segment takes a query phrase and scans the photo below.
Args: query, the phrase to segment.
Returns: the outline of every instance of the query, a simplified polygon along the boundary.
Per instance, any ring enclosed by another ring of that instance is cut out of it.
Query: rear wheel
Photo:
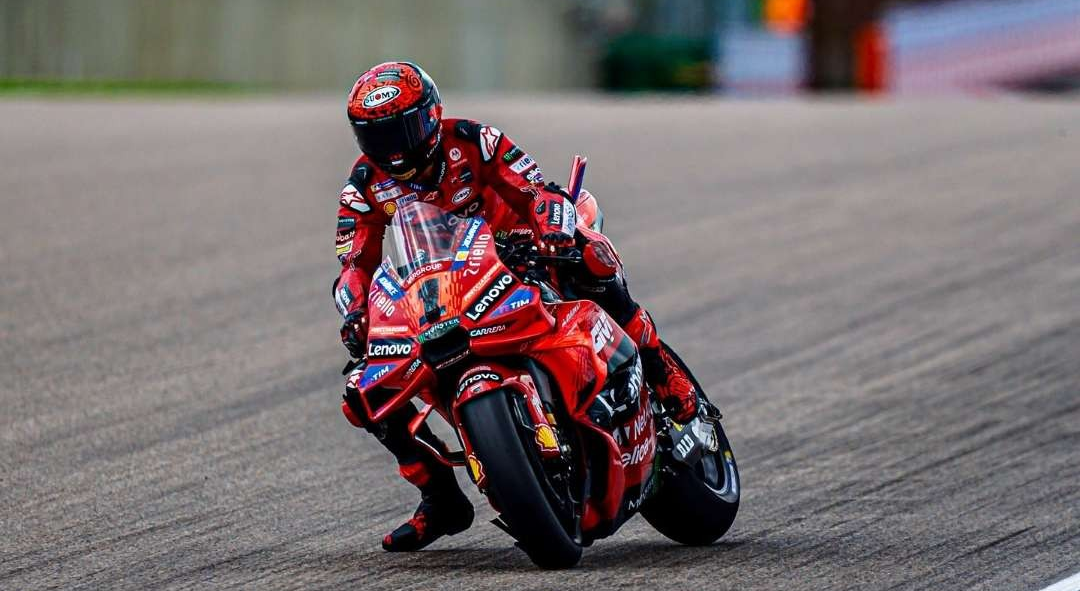
[[[719,413],[704,396],[704,390],[680,358],[665,344],[667,351],[688,375],[701,395],[701,403],[707,405],[707,415],[713,423],[718,443],[716,451],[705,453],[692,467],[670,460],[662,471],[659,491],[641,508],[641,513],[652,526],[665,536],[679,543],[690,545],[707,545],[713,543],[726,533],[735,519],[739,506],[741,486],[733,452],[718,419]]]
[[[484,395],[465,404],[460,410],[465,431],[485,475],[488,495],[505,523],[533,562],[543,568],[555,569],[573,567],[580,559],[582,548],[567,531],[567,516],[560,517],[540,482],[547,482],[533,457],[531,440],[524,438],[514,418],[511,408],[512,392],[501,389]]]

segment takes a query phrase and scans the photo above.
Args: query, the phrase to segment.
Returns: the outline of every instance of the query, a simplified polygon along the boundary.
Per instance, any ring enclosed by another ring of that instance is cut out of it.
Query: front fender
[[[534,432],[534,440],[538,453],[545,457],[553,457],[561,454],[560,447],[557,436],[544,409],[539,392],[533,379],[527,370],[510,368],[497,363],[485,363],[466,370],[459,381],[452,407],[452,415],[464,448],[466,455],[470,476],[480,489],[484,489],[484,476],[482,467],[475,457],[469,435],[463,427],[460,410],[471,401],[497,391],[508,391],[520,396],[528,413],[529,426]]]

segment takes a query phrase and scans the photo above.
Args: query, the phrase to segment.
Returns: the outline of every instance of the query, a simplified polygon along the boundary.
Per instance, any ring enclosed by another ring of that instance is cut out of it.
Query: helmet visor
[[[377,163],[391,164],[396,161],[408,158],[416,148],[424,144],[435,130],[438,124],[434,107],[424,108],[416,108],[380,120],[364,121],[352,121],[352,127],[357,139],[360,149]]]

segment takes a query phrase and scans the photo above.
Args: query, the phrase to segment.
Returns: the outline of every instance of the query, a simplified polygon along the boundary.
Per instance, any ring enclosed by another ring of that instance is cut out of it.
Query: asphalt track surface
[[[845,589],[1038,589],[1080,570],[1080,103],[1013,98],[903,102],[731,102],[698,100],[562,98],[480,100],[450,95],[448,110],[495,122],[531,151],[552,178],[562,178],[575,150],[590,155],[588,182],[608,214],[608,227],[629,266],[633,289],[721,405],[744,478],[743,508],[730,534],[711,548],[685,548],[670,543],[636,518],[614,537],[596,543],[573,572],[539,572],[488,520],[494,515],[471,489],[480,511],[474,528],[416,555],[389,555],[378,547],[380,536],[413,510],[415,496],[376,441],[348,425],[338,410],[343,352],[327,287],[337,268],[332,239],[337,193],[354,153],[337,98],[75,102],[0,101],[0,589],[352,588],[568,589],[572,588]]]

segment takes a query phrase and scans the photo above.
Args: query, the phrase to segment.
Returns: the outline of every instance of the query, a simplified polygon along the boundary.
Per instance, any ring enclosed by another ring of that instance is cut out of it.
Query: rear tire
[[[671,466],[673,473],[662,474],[659,491],[641,509],[642,516],[659,532],[672,540],[682,544],[699,546],[712,544],[726,533],[734,521],[739,507],[739,486],[737,469],[728,443],[721,427],[716,426],[721,448],[714,454],[710,454],[715,468],[726,474],[720,491],[710,486],[702,476],[702,463],[710,461],[707,456],[693,468],[683,465]]]
[[[519,545],[536,565],[546,569],[569,568],[579,563],[583,548],[569,535],[545,494],[523,445],[530,445],[531,441],[523,441],[510,408],[509,396],[516,395],[500,388],[465,404],[460,410],[464,427],[474,452],[481,464],[486,478],[487,494],[500,512],[500,516],[517,538]]]
[[[693,467],[670,461],[661,478],[659,491],[641,509],[642,515],[657,531],[676,542],[688,545],[710,545],[724,535],[734,522],[740,503],[741,484],[734,455],[721,425],[717,422],[715,428],[719,443],[718,451],[706,455]],[[711,406],[704,394],[704,390],[680,357],[665,343],[663,347],[688,376],[701,396],[700,403]]]

